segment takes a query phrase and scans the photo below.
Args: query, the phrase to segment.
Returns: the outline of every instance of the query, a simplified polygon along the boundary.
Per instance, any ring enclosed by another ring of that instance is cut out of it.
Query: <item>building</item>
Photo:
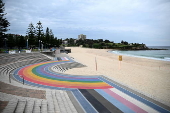
[[[81,34],[79,35],[78,36],[78,40],[81,40],[79,39],[84,40],[86,39],[86,35]]]
[[[68,42],[69,41],[65,40],[64,39],[63,44],[68,44]]]

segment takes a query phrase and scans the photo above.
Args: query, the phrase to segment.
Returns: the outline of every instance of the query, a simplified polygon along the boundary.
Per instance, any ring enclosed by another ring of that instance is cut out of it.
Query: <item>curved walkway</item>
[[[88,113],[95,113],[99,112],[103,113],[104,112],[108,113],[115,112],[124,112],[128,113],[139,112],[143,113],[148,112],[155,112],[153,113],[161,112],[165,112],[170,113],[170,108],[156,101],[132,90],[115,82],[104,76],[83,76],[67,75],[62,73],[56,72],[55,72],[51,69],[54,65],[67,64],[75,62],[66,57],[58,57],[56,61],[52,61],[44,62],[26,66],[15,70],[13,77],[19,82],[23,82],[23,78],[25,84],[40,87],[51,89],[57,89],[71,91],[70,95],[75,98],[81,106],[84,111]],[[70,66],[70,68],[74,67],[75,66]]]
[[[52,61],[39,63],[23,67],[24,68],[17,69],[14,73],[14,78],[20,82],[23,82],[23,77],[24,79],[24,83],[27,84],[36,86],[49,88],[56,89],[71,88],[72,89],[78,88],[79,89],[100,89],[111,88],[111,86],[104,82],[99,79],[98,80],[98,76],[81,76],[67,75],[59,73],[55,73],[51,71],[50,70],[51,67],[62,63],[69,63],[71,62],[67,59],[63,57],[62,56],[62,61]],[[68,89],[64,89],[66,90]]]
[[[41,113],[46,113],[50,112],[51,113],[55,113],[56,111],[60,111],[57,113],[62,113],[66,110],[62,108],[67,108],[69,113],[77,113],[78,110],[82,113],[83,113],[78,104],[75,105],[78,106],[76,110],[71,101],[69,97],[71,94],[63,90],[51,90],[29,86],[15,81],[12,79],[10,80],[9,78],[13,70],[18,68],[24,66],[41,62],[46,62],[50,60],[48,56],[48,58],[40,53],[33,54],[27,53],[24,54],[20,54],[11,55],[5,54],[1,56],[0,57],[6,57],[6,61],[8,58],[10,62],[6,64],[1,65],[0,81],[2,81],[0,84],[2,86],[0,92],[0,101],[2,101],[2,104],[0,104],[0,110],[4,113],[13,113],[11,112],[20,113],[30,113],[30,112],[34,113],[38,113],[43,112]],[[11,57],[15,57],[15,55],[18,59],[17,63],[14,59],[11,59]],[[24,58],[20,60],[21,56],[22,58],[23,56],[27,56],[28,60],[27,58],[25,61]],[[37,56],[30,61],[29,58],[33,55],[33,56]],[[56,105],[59,105],[60,107],[56,109]],[[74,96],[71,100],[75,101]],[[46,96],[46,99],[37,99],[40,98],[45,98]],[[62,94],[66,95],[64,96],[64,98]],[[43,95],[44,93],[45,91],[45,95]],[[57,93],[61,93],[60,95]],[[6,103],[8,103],[7,107]],[[24,61],[24,63],[23,64],[23,59]],[[41,59],[39,60],[36,59]],[[40,91],[42,90],[43,92]]]

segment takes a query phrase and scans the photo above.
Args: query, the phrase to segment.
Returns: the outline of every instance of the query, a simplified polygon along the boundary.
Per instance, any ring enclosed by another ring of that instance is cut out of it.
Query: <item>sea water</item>
[[[148,46],[149,48],[164,49],[169,49],[167,50],[120,50],[110,51],[110,52],[121,55],[126,55],[128,56],[139,57],[153,59],[159,60],[170,61],[170,46]]]

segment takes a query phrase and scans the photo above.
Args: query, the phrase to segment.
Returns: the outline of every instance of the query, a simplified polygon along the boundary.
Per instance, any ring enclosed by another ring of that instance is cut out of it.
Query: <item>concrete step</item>
[[[51,90],[46,90],[46,94],[47,102],[48,106],[47,107],[48,113],[55,113],[54,109],[54,105],[52,95]]]
[[[49,113],[47,111],[47,107],[48,105],[46,100],[43,100],[41,104],[41,113]]]
[[[27,99],[29,100],[14,99],[9,102],[7,106],[4,110],[3,113],[35,113],[77,113],[77,111],[72,102],[66,91],[62,90],[48,90],[46,96],[47,100],[41,100]]]
[[[62,95],[60,94],[60,90],[58,90],[55,92],[56,96],[56,100],[58,101],[60,110],[61,113],[67,113],[67,110],[65,108],[64,102],[65,103],[62,99]]]
[[[24,112],[27,101],[25,100],[19,100],[16,108],[15,113],[23,113]]]
[[[11,99],[13,100],[9,101],[8,105],[6,106],[2,113],[13,113],[14,112],[16,108],[18,103],[18,99]]]
[[[14,99],[10,101],[9,102],[7,106],[6,106],[2,113],[58,113],[53,111],[49,109],[49,112],[48,109],[48,104],[47,100],[32,100],[34,99],[28,100],[22,100]],[[51,101],[53,101],[52,99]],[[51,104],[53,104],[52,102]]]
[[[35,100],[33,111],[33,113],[41,113],[41,100]]]
[[[49,99],[47,102],[48,106],[47,107],[48,113],[55,113],[54,107],[53,100],[50,101]]]
[[[56,96],[55,91],[52,91],[52,97],[54,105],[55,112],[57,113],[61,113],[58,100],[57,100]]]
[[[34,104],[34,100],[28,100],[25,108],[25,112],[23,113],[32,113],[33,112]]]
[[[77,111],[70,99],[66,91],[62,90],[53,90],[52,92],[51,90],[52,98],[54,106],[55,113],[77,113]]]
[[[72,113],[72,112],[69,105],[67,100],[65,96],[65,94],[66,92],[62,90],[59,90],[60,95],[63,103],[64,104],[64,108],[67,113]]]

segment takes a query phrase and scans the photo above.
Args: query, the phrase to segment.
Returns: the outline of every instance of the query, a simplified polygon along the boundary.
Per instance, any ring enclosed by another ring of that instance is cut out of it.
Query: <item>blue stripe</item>
[[[108,80],[105,79],[101,77],[98,78],[100,79],[112,86],[126,94],[132,97],[145,104],[158,111],[164,113],[170,113],[170,111],[167,110],[157,105],[156,104],[149,101],[131,92],[121,87],[116,84],[113,83]]]
[[[119,109],[123,112],[128,113],[135,113],[135,112],[123,104],[113,97],[108,94],[104,91],[100,89],[93,89],[96,91],[101,95],[107,100]]]
[[[61,58],[62,60],[66,60],[62,57]]]
[[[72,92],[83,108],[86,112],[87,113],[98,113],[96,109],[90,104],[82,94],[83,93],[79,93],[81,92],[77,90],[73,90]]]
[[[53,65],[57,65],[55,64],[46,64],[42,65],[35,67],[35,71],[41,75],[46,76],[52,78],[56,78],[60,79],[64,80],[62,79],[68,80],[72,80],[87,81],[98,81],[103,82],[101,80],[97,78],[97,76],[94,77],[89,79],[85,79],[88,77],[81,76],[81,78],[80,78],[77,76],[76,75],[73,79],[73,77],[71,78],[66,78],[70,76],[68,76],[63,74],[55,73],[49,73],[52,72],[48,69],[45,68],[47,67],[51,67]],[[45,69],[43,70],[47,73],[44,73],[40,70],[43,69]],[[56,75],[58,76],[55,76]]]
[[[66,57],[69,61],[74,62],[76,62],[74,60],[68,57]]]
[[[63,74],[61,73],[57,73],[57,75],[69,77],[82,78],[92,78],[93,79],[94,78],[95,79],[99,77],[100,76],[85,76],[73,75]],[[56,72],[50,71],[50,68],[52,67],[48,66],[44,68],[45,71],[52,74],[56,74]],[[56,65],[55,63],[54,65]],[[99,80],[99,79],[98,78],[98,80]]]
[[[80,77],[69,78],[69,76],[62,74],[62,75],[58,73],[47,73],[47,71],[45,70],[46,73],[45,73],[40,70],[44,68],[41,68],[45,65],[40,65],[42,66],[37,66],[35,69],[36,72],[45,77],[47,77],[59,79],[66,81],[69,80],[83,81],[96,81],[103,82],[101,80],[96,77],[97,78],[93,78],[87,79],[81,76],[82,79],[78,78]]]

